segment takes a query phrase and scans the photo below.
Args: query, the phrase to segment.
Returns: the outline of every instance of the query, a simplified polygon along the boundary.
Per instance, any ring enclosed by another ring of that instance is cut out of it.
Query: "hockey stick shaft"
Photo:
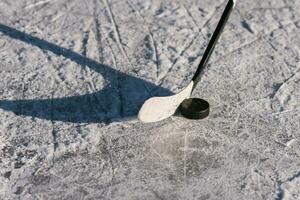
[[[200,80],[201,73],[205,67],[208,62],[211,55],[220,36],[222,32],[234,6],[235,2],[234,0],[229,0],[218,24],[213,34],[205,51],[198,67],[193,78],[192,79],[194,82],[193,91],[197,84]]]

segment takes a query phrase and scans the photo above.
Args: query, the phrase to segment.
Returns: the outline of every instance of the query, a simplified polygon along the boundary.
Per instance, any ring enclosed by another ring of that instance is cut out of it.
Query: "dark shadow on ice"
[[[121,118],[133,117],[137,115],[138,110],[145,100],[150,97],[155,95],[168,95],[172,94],[170,91],[164,88],[160,88],[151,83],[141,79],[118,71],[106,65],[97,62],[68,49],[59,46],[2,24],[0,24],[0,32],[5,35],[39,48],[42,50],[50,51],[58,56],[62,56],[73,61],[82,67],[86,66],[101,74],[110,84],[101,91],[86,95],[58,98],[41,99],[19,100],[0,100],[0,108],[13,112],[18,115],[30,116],[43,119],[68,122],[80,123],[103,122],[108,123]],[[155,94],[149,94],[149,91],[154,91],[160,91]]]

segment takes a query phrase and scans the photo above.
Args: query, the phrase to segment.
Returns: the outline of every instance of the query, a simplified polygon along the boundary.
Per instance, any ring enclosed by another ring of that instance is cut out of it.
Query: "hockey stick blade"
[[[173,115],[176,111],[178,107],[182,102],[184,100],[190,97],[194,84],[193,80],[185,89],[175,95],[163,97],[154,97],[147,100],[142,106],[139,112],[138,117],[140,121],[147,123],[160,121],[169,117]]]

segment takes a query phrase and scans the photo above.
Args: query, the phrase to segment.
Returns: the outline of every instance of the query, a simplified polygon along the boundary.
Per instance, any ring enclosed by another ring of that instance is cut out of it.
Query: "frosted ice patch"
[[[8,57],[12,55],[11,54],[5,55],[0,54],[0,72],[3,71],[15,71],[19,69],[20,68],[18,65],[17,66],[15,61],[12,57]]]

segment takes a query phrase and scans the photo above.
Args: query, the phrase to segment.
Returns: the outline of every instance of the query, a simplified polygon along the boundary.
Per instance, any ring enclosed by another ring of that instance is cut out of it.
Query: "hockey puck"
[[[188,98],[190,99],[186,99],[181,103],[180,107],[180,111],[182,115],[186,118],[191,119],[202,119],[206,118],[209,114],[209,103],[206,101],[202,99],[198,98]]]

